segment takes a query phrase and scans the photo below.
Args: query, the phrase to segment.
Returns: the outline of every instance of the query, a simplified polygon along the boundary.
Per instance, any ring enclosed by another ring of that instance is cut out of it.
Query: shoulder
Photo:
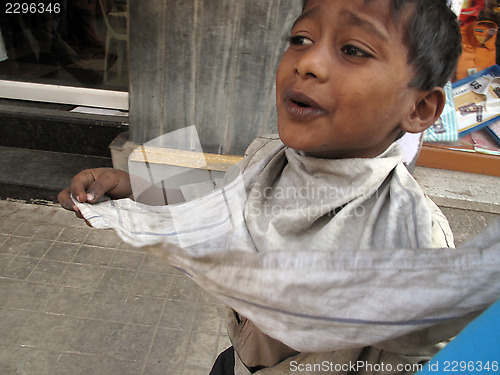
[[[240,170],[244,170],[248,168],[263,158],[280,145],[283,145],[278,134],[271,134],[267,135],[260,136],[253,141],[249,146],[245,152],[243,160],[239,164]]]
[[[432,235],[432,248],[454,248],[454,237],[448,221],[446,217],[436,204],[428,197],[426,196],[427,201],[431,211]]]
[[[392,176],[391,191],[390,193],[392,202],[396,203],[395,208],[397,209],[399,217],[405,217],[406,220],[404,225],[409,228],[414,228],[415,236],[419,238],[420,247],[443,248],[454,248],[454,241],[452,232],[447,219],[440,209],[427,195],[420,185],[401,162],[396,168]]]
[[[253,157],[258,153],[260,153],[266,150],[270,150],[282,142],[281,141],[278,134],[272,134],[268,135],[259,136],[258,138],[254,139],[245,152],[245,158]]]

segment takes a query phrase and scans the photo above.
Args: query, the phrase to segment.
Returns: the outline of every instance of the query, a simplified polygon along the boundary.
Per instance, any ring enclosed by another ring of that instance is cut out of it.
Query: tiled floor
[[[59,375],[97,374],[144,375],[187,375],[208,374],[216,355],[230,345],[225,332],[223,306],[204,292],[182,273],[139,250],[122,243],[113,231],[92,230],[71,213],[56,206],[30,205],[18,202],[0,201],[0,374]]]
[[[230,345],[225,331],[223,306],[214,300],[180,272],[137,249],[132,248],[120,241],[114,232],[91,229],[71,213],[57,206],[32,205],[18,202],[0,200],[0,375],[20,374],[25,375],[207,375],[217,354]],[[453,209],[444,209],[459,243],[480,231],[500,215]]]

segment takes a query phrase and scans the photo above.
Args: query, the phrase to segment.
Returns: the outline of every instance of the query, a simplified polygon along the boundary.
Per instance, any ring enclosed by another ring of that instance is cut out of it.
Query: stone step
[[[93,114],[72,112],[75,106],[44,103],[35,103],[0,99],[0,146],[21,148],[105,157],[110,157],[109,145],[118,135],[128,130],[128,117],[100,114]]]
[[[29,202],[45,201],[56,202],[58,193],[70,184],[72,177],[80,171],[87,168],[106,167],[112,166],[111,158],[105,157],[74,154],[0,146],[0,199],[20,199]]]

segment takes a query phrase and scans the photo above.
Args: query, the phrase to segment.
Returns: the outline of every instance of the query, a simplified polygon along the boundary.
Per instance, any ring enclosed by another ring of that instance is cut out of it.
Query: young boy
[[[478,307],[461,310],[457,320],[422,308],[433,289],[413,295],[413,289],[444,272],[448,260],[441,260],[443,269],[416,274],[411,264],[396,249],[424,249],[453,247],[452,235],[446,220],[437,207],[426,198],[401,162],[401,151],[395,142],[404,132],[421,133],[437,120],[446,102],[443,87],[454,71],[460,52],[460,33],[456,18],[443,0],[304,0],[302,13],[292,27],[289,47],[283,56],[276,77],[279,138],[262,137],[253,142],[239,167],[245,181],[244,224],[222,239],[208,239],[188,256],[173,245],[164,245],[170,255],[161,255],[175,265],[184,269],[199,283],[229,305],[228,330],[236,355],[229,351],[218,360],[212,374],[223,373],[225,367],[236,374],[337,373],[396,373],[415,372],[409,365],[425,361],[439,349],[439,343],[453,336],[472,318],[466,315]],[[93,219],[113,220],[106,210],[124,210],[135,216],[129,229],[119,228],[126,238],[142,238],[141,207],[119,201],[103,210],[75,203],[71,195],[80,203],[95,202],[105,193],[114,198],[133,198],[128,175],[112,168],[82,171],[59,196],[62,206],[82,214],[95,226],[103,226]],[[193,216],[213,209],[214,199],[179,206]],[[445,311],[451,300],[440,296],[432,301]],[[381,271],[393,272],[384,281],[378,278]],[[165,211],[155,209],[145,215],[163,215]],[[123,215],[120,223],[106,225],[120,227],[127,218]]]

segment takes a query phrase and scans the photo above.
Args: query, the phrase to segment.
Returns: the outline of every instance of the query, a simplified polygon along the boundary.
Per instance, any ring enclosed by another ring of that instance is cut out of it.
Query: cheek
[[[371,118],[376,121],[381,120],[392,113],[402,105],[401,96],[401,89],[400,85],[387,84],[388,81],[381,82],[379,79],[371,82],[367,82],[363,87],[358,88],[353,95],[352,100],[358,108],[356,113],[361,116]]]
[[[278,115],[280,110],[283,106],[283,94],[287,87],[287,82],[289,82],[292,77],[289,71],[289,67],[287,66],[286,61],[282,61],[277,69],[275,82],[276,84],[276,90],[275,94],[276,102],[276,107],[278,111]]]
[[[276,76],[276,83],[277,87],[282,85],[287,78],[288,77],[294,73],[294,64],[292,60],[290,51],[286,50],[288,51],[285,51],[281,59],[277,69]]]
[[[286,64],[286,58],[287,52],[285,52],[282,56],[277,69],[276,74],[276,81],[279,81],[282,74],[285,68]]]

